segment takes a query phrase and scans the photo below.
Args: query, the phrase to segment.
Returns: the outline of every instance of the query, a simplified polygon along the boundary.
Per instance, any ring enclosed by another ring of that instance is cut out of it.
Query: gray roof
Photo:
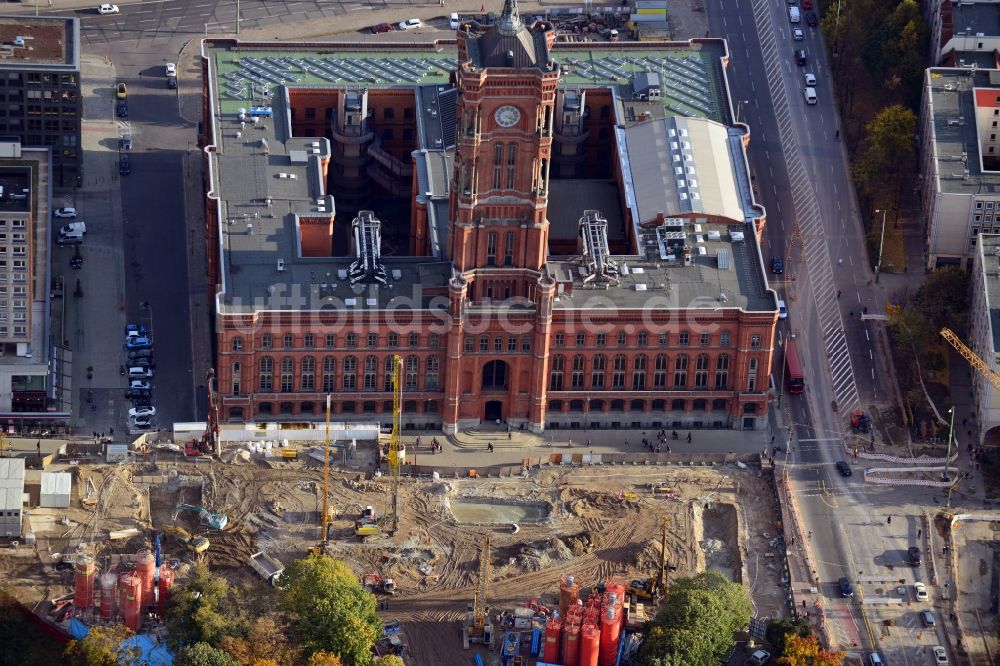
[[[996,254],[1000,246],[1000,235],[994,234],[980,234],[980,240],[976,249],[983,269],[983,273],[986,306],[989,313],[989,323],[992,336],[992,354],[1000,354],[1000,257]],[[979,285],[973,285],[974,290]]]
[[[583,210],[599,210],[608,223],[608,240],[613,243],[617,241],[621,244],[625,238],[625,224],[622,214],[622,207],[617,184],[610,180],[568,179],[551,179],[547,212],[550,224],[550,237],[557,240],[563,240],[577,237],[579,232],[579,219]]]
[[[546,34],[552,27],[546,23],[537,23],[530,27],[526,26],[519,16],[516,0],[505,0],[502,12],[497,22],[477,34],[469,33],[466,39],[467,48],[470,61],[479,68],[494,67],[508,67],[521,68],[536,66],[543,71],[552,71],[546,38]]]
[[[988,36],[995,36],[1000,35],[1000,7],[995,0],[987,2],[951,2],[952,23],[955,35],[965,33],[971,35],[981,34]]]
[[[24,489],[25,463],[23,458],[0,458],[0,511],[21,509]]]
[[[633,80],[633,89],[637,92],[642,92],[651,88],[660,89],[661,87],[661,81],[659,75],[653,72],[641,72],[643,73],[636,74]]]
[[[943,193],[973,195],[977,194],[1000,193],[1000,172],[983,172],[977,133],[973,88],[992,88],[1000,91],[1000,82],[996,76],[998,72],[960,68],[928,68],[926,72],[925,87],[929,88],[929,108],[932,115],[931,135],[924,139],[929,141],[933,151],[934,171],[930,176],[937,178],[938,189]]]

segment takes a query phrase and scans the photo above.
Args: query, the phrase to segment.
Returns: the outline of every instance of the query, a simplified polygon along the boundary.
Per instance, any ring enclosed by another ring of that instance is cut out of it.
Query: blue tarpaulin
[[[157,643],[150,634],[140,634],[123,641],[121,647],[127,649],[125,654],[130,654],[133,649],[139,652],[137,662],[126,658],[119,659],[121,664],[141,663],[153,666],[172,666],[174,659],[174,655],[164,643]]]
[[[70,635],[77,640],[81,640],[88,635],[90,627],[74,617],[71,620],[69,630]]]

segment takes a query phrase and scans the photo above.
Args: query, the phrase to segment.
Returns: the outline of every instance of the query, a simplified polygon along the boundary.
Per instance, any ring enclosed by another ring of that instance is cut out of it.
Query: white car
[[[166,63],[165,68],[166,76],[170,77],[172,76],[176,76],[176,63]]]
[[[449,17],[449,28],[452,30],[458,30],[460,23],[459,14],[452,12]]]
[[[812,73],[805,73],[804,78],[806,86],[814,87],[817,82],[816,76]]]
[[[786,319],[788,316],[788,312],[786,304],[784,300],[778,299],[778,305],[779,319]]]
[[[949,662],[947,653],[944,647],[940,646],[934,646],[932,650],[936,664],[940,666],[947,666]]]
[[[143,417],[135,417],[132,424],[134,428],[139,429],[147,429],[151,427],[151,417],[141,416]]]
[[[417,18],[413,18],[403,21],[398,24],[398,29],[403,31],[413,29],[421,28],[422,24],[421,20]]]
[[[121,11],[117,5],[104,3],[98,6],[98,13],[102,15],[113,14],[117,14]]]
[[[926,601],[929,599],[926,587],[922,582],[915,582],[913,585],[915,593],[916,600],[921,601]]]
[[[73,207],[63,207],[61,208],[56,208],[52,215],[56,218],[77,218],[77,210]]]
[[[138,407],[129,409],[128,414],[130,418],[150,418],[156,415],[156,408],[151,406],[149,407]]]
[[[793,40],[796,41],[804,41],[804,33],[802,29],[796,28],[792,30]]]

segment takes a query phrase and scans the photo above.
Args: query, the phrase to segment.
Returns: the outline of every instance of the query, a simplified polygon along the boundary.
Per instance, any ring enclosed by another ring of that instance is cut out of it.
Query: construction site
[[[759,460],[743,462],[732,456],[668,462],[652,454],[549,455],[515,465],[441,469],[419,465],[400,439],[398,417],[386,437],[371,429],[371,439],[343,439],[345,424],[300,428],[298,437],[233,444],[233,436],[210,420],[200,438],[179,439],[178,433],[138,439],[118,462],[109,462],[108,446],[66,446],[43,467],[71,477],[64,502],[39,501],[25,512],[22,538],[0,553],[0,572],[10,592],[47,622],[71,633],[71,625],[122,622],[135,631],[163,637],[162,612],[173,585],[182,584],[193,563],[203,562],[230,581],[259,578],[275,586],[285,565],[314,551],[346,562],[378,597],[386,628],[381,648],[402,655],[409,665],[471,664],[478,653],[485,663],[590,665],[626,663],[639,642],[637,630],[655,614],[655,601],[672,578],[712,570],[747,587],[759,619],[787,616],[787,578],[771,469]],[[318,444],[308,438],[310,432],[338,434]],[[1,461],[16,468],[17,457]]]

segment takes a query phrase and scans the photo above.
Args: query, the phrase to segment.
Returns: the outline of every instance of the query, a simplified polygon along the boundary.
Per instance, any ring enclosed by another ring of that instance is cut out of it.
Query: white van
[[[82,243],[87,231],[85,222],[79,221],[66,224],[60,227],[56,243],[60,244],[67,244]]]
[[[804,95],[806,103],[810,105],[814,105],[817,104],[817,96],[815,88],[811,87],[806,87],[804,91]]]
[[[800,23],[801,17],[799,7],[795,6],[792,6],[788,8],[790,22],[794,24]]]
[[[452,12],[449,17],[449,26],[451,30],[458,30],[460,22],[458,13]]]

